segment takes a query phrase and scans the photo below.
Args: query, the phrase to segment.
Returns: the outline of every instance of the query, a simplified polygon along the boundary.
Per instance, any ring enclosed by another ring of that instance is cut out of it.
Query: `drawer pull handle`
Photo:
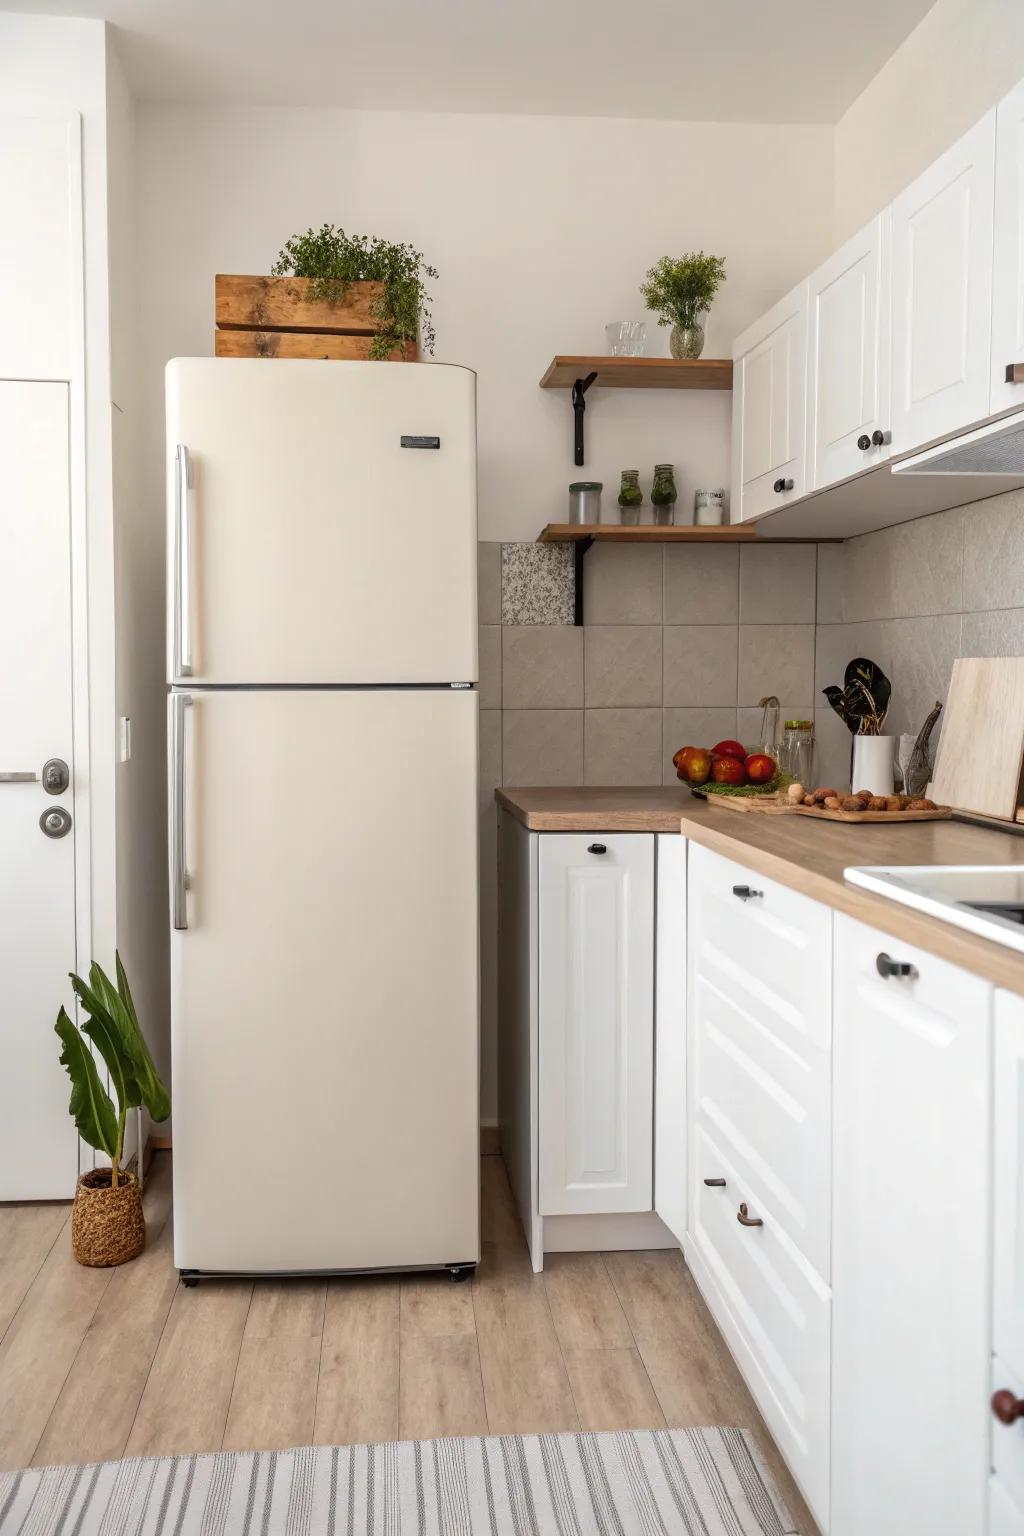
[[[742,900],[763,897],[763,892],[752,889],[749,885],[741,884],[732,886],[732,894]]]
[[[594,843],[588,846],[588,852],[597,855],[602,855],[607,852],[607,848],[605,844],[601,843]]]
[[[994,1393],[991,1399],[991,1406],[994,1416],[1003,1424],[1009,1426],[1018,1420],[1024,1418],[1024,1399],[1017,1398],[1011,1390],[1003,1389]]]
[[[896,961],[885,952],[880,952],[876,958],[876,970],[883,979],[898,978],[916,978],[918,973],[912,963]]]
[[[724,1188],[726,1185],[726,1179],[718,1176],[713,1178],[705,1178],[703,1181],[706,1187],[720,1187]]]
[[[744,1202],[740,1204],[737,1215],[737,1219],[740,1224],[746,1227],[760,1227],[764,1225],[763,1219],[749,1216],[747,1204]]]

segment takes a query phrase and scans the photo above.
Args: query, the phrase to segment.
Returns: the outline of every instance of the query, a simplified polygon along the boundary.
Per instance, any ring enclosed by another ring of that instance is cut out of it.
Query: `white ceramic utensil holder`
[[[867,790],[876,795],[891,795],[894,791],[894,778],[893,769],[896,740],[895,736],[874,736],[857,734],[853,738],[853,760],[851,789],[855,792]]]

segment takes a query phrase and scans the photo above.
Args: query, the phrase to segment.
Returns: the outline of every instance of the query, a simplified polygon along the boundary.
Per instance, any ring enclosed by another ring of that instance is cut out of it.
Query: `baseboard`
[[[674,1236],[654,1212],[589,1215],[547,1216],[543,1217],[543,1248],[545,1253],[679,1248],[679,1244]]]
[[[152,1135],[147,1139],[146,1150],[147,1159],[149,1154],[155,1151],[163,1151],[172,1150],[172,1140],[171,1136],[156,1136]]]

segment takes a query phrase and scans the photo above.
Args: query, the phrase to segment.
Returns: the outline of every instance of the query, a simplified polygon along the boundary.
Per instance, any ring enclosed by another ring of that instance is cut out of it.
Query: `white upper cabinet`
[[[888,456],[891,372],[890,347],[891,217],[888,209],[850,240],[811,277],[809,285],[808,342],[808,490],[819,489],[858,472]]]
[[[654,838],[639,834],[547,834],[541,838],[539,860],[539,1205],[542,1216],[652,1210],[653,1201],[654,897]]]
[[[747,521],[798,497],[805,491],[805,402],[808,283],[804,282],[736,340],[734,350],[732,487],[733,491],[732,521]]]
[[[995,190],[995,234],[992,301],[991,408],[992,413],[1024,407],[1024,384],[1007,381],[1007,369],[1014,364],[1024,364],[1024,81],[1001,102],[997,112]]]
[[[991,111],[895,200],[892,210],[893,246],[893,370],[892,453],[901,454],[983,419],[989,412],[996,112]]]

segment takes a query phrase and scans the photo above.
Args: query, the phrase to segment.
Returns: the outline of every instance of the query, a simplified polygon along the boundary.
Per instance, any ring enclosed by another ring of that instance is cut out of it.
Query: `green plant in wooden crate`
[[[369,356],[383,360],[407,344],[416,342],[421,331],[424,349],[433,354],[435,338],[425,281],[437,278],[438,273],[410,243],[393,243],[378,237],[347,235],[343,229],[326,223],[317,231],[311,229],[286,241],[270,273],[275,276],[296,276],[311,279],[311,297],[337,305],[343,302],[352,283],[366,280],[382,283],[382,296],[370,306],[376,325]]]
[[[140,1027],[123,964],[116,956],[116,988],[98,964],[91,964],[88,983],[71,972],[72,987],[88,1017],[79,1031],[62,1005],[54,1027],[64,1046],[60,1058],[71,1080],[70,1111],[82,1140],[111,1159],[111,1187],[116,1190],[123,1154],[127,1110],[144,1106],[154,1121],[163,1121],[170,1115],[170,1097],[158,1074]],[[95,1045],[107,1068],[117,1107],[103,1084],[89,1040]]]

